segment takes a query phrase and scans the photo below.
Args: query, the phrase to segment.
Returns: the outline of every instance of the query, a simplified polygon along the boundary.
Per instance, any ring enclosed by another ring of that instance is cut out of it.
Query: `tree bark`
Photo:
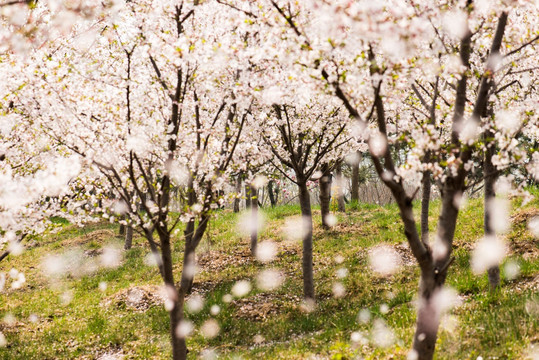
[[[127,250],[131,249],[132,248],[133,234],[134,231],[132,225],[127,225],[125,228],[125,238],[124,249]]]
[[[483,168],[484,174],[484,233],[486,240],[491,239],[496,235],[492,225],[492,202],[496,196],[494,185],[497,178],[495,167],[492,162],[492,158],[495,154],[495,147],[491,145],[487,146],[484,159],[484,164]],[[498,265],[488,268],[488,278],[491,290],[495,290],[500,284],[500,270]],[[485,133],[485,138],[490,139],[494,138],[494,134],[488,129]]]
[[[356,153],[357,157],[357,158],[352,165],[351,194],[351,202],[355,202],[358,203],[359,201],[359,162],[360,164],[359,157],[359,152]]]
[[[240,198],[239,196],[241,192],[241,188],[242,182],[241,176],[238,176],[236,179],[235,190],[236,194],[236,198],[234,200],[233,206],[233,210],[236,214],[237,213],[240,211]]]
[[[245,205],[246,209],[249,209],[251,205],[251,194],[250,187],[247,183],[244,188],[245,190]]]
[[[251,198],[251,222],[252,224],[250,238],[250,248],[252,256],[256,256],[258,237],[258,191],[255,187],[251,186],[250,188]]]
[[[427,243],[429,238],[429,209],[431,193],[431,186],[430,171],[426,171],[423,173],[422,186],[422,191],[421,214],[421,240],[425,243]]]
[[[328,221],[328,217],[330,214],[331,188],[332,178],[331,180],[332,175],[330,170],[328,164],[323,164],[321,168],[322,170],[322,175],[319,181],[319,185],[320,189],[319,196],[321,210],[322,224],[323,228],[328,229],[330,228]]]
[[[344,180],[342,172],[342,165],[343,164],[339,163],[336,169],[337,195],[338,211],[341,212],[345,212],[346,210],[345,206],[344,189]]]
[[[181,338],[176,335],[176,329],[183,319],[183,307],[185,292],[183,288],[178,291],[176,287],[173,274],[172,253],[170,239],[170,234],[164,229],[158,229],[161,246],[161,251],[163,266],[163,274],[162,274],[169,298],[174,304],[169,312],[170,324],[170,332],[173,360],[185,360],[187,357],[187,348],[185,338]],[[184,268],[182,272],[182,279],[186,269]]]
[[[275,207],[276,205],[276,199],[273,187],[274,183],[274,180],[270,180],[268,183],[268,193],[271,205],[271,207]]]
[[[315,300],[314,282],[313,273],[313,252],[312,229],[312,216],[309,191],[306,184],[306,181],[298,181],[299,192],[299,196],[302,218],[302,227],[301,232],[303,236],[302,240],[303,246],[303,258],[302,262],[303,274],[303,282],[304,298],[307,300]]]

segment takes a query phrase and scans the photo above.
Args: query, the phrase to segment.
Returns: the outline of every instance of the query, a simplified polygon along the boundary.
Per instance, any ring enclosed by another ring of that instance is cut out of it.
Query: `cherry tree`
[[[359,126],[363,128],[377,173],[392,193],[399,207],[407,240],[421,270],[417,323],[411,358],[429,359],[433,356],[440,316],[450,299],[451,292],[444,285],[452,261],[451,250],[461,199],[467,187],[467,179],[474,166],[474,152],[481,130],[480,119],[485,111],[497,73],[498,54],[511,46],[518,52],[538,39],[532,35],[525,39],[508,36],[504,40],[510,12],[514,17],[509,34],[516,32],[534,34],[536,26],[530,20],[537,10],[531,2],[520,1],[516,10],[505,5],[467,2],[432,6],[411,2],[386,1],[381,3],[312,1],[305,4],[271,1],[270,5],[280,17],[282,24],[271,24],[281,31],[283,25],[289,28],[288,36],[296,36],[296,65],[326,88],[330,87]],[[428,243],[417,231],[412,202],[418,190],[422,175],[428,177],[430,172],[441,187],[441,211],[434,243]],[[406,104],[410,96],[420,97],[408,85],[416,81],[434,84],[431,104],[425,103],[428,110],[423,121]],[[398,151],[403,143],[410,149],[403,164],[396,163]],[[407,194],[404,186],[406,182],[416,185],[416,191]],[[438,112],[437,97],[446,104]],[[369,127],[369,119],[375,119],[376,127]],[[444,87],[439,87],[439,78],[443,78]]]
[[[166,304],[170,317],[170,330],[173,359],[186,358],[189,323],[184,317],[183,308],[185,297],[192,287],[195,270],[195,252],[207,228],[212,212],[224,200],[219,195],[242,151],[236,152],[244,125],[250,121],[252,105],[247,84],[249,64],[240,51],[249,35],[249,24],[242,21],[229,7],[214,3],[196,4],[169,2],[138,1],[126,4],[101,22],[78,22],[73,33],[54,41],[38,61],[41,67],[32,81],[24,106],[27,116],[38,123],[43,132],[65,151],[80,156],[87,167],[115,198],[103,203],[102,212],[111,219],[135,228],[144,235],[157,263],[168,297]],[[172,245],[180,222],[185,224],[183,235],[184,242],[183,265],[178,286],[173,272]],[[185,196],[181,209],[172,209],[171,195],[174,186],[183,187]],[[211,27],[211,23],[222,23],[220,28]],[[233,31],[237,36],[224,36]]]

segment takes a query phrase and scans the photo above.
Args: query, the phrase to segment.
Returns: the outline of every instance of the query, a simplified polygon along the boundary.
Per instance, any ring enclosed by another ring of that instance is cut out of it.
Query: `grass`
[[[195,279],[195,291],[204,295],[205,301],[201,312],[187,315],[196,329],[188,341],[192,359],[212,351],[226,358],[243,358],[302,359],[312,357],[334,359],[404,359],[411,345],[415,319],[415,300],[419,272],[415,265],[407,264],[392,276],[380,277],[371,272],[368,262],[368,249],[383,242],[395,246],[404,242],[403,228],[395,205],[379,206],[356,204],[348,213],[337,214],[338,226],[328,231],[321,230],[319,210],[315,210],[314,253],[315,280],[318,302],[314,312],[302,311],[301,244],[287,239],[281,231],[288,217],[299,215],[299,206],[290,205],[264,210],[266,224],[259,241],[272,240],[280,245],[277,260],[266,265],[253,261],[248,254],[248,238],[239,235],[236,226],[238,215],[227,211],[217,213],[198,252],[204,261]],[[29,249],[0,263],[0,272],[7,272],[13,268],[25,273],[26,283],[21,289],[11,290],[9,279],[0,299],[0,329],[7,343],[0,349],[0,359],[98,359],[108,354],[122,354],[131,359],[162,359],[170,357],[168,315],[162,305],[149,302],[146,309],[134,309],[120,296],[135,286],[154,290],[161,282],[158,271],[144,262],[149,250],[143,238],[135,238],[133,249],[124,253],[124,260],[118,268],[99,270],[90,274],[74,274],[58,279],[50,279],[43,273],[41,264],[48,256],[66,253],[74,259],[87,260],[104,246],[118,243],[116,226],[104,223],[94,224],[81,229],[55,218],[61,231],[33,240]],[[512,250],[505,263],[518,264],[521,274],[514,280],[503,277],[501,289],[493,293],[489,293],[487,277],[473,274],[470,268],[470,250],[482,234],[482,205],[480,200],[471,200],[460,215],[455,237],[454,260],[447,282],[460,296],[463,303],[444,317],[437,346],[437,359],[514,359],[527,357],[532,346],[538,343],[539,298],[536,279],[539,273],[538,243],[528,232],[523,214],[532,213],[539,205],[537,200],[522,207],[519,201],[514,202],[515,223],[506,239]],[[255,284],[258,273],[267,268],[277,268],[286,275],[283,285],[271,293],[255,287],[246,297],[229,302],[224,301],[237,281],[246,279]],[[374,328],[390,329],[395,339],[385,347],[377,346],[371,335]],[[216,318],[220,327],[219,335],[210,339],[203,337],[200,328],[209,318]],[[182,241],[178,237],[174,247],[175,269],[179,278]],[[439,204],[434,202],[430,212],[430,231],[434,231]],[[342,297],[333,297],[333,288],[338,281],[344,285],[347,293]],[[371,317],[366,321],[357,321],[361,309]],[[345,278],[337,278],[338,271],[344,267],[349,273]],[[209,313],[215,304],[221,309],[217,316]]]

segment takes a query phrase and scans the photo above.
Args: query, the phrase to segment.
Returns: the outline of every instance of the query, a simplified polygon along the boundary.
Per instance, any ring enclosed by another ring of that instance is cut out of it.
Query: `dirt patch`
[[[102,306],[111,306],[122,307],[124,306],[128,309],[142,312],[148,310],[150,307],[163,305],[166,299],[166,295],[160,286],[152,285],[145,285],[143,286],[138,286],[127,289],[124,289],[104,299],[100,304]]]
[[[238,317],[254,321],[265,321],[271,316],[278,313],[283,308],[288,305],[300,306],[297,304],[301,304],[301,297],[290,295],[279,295],[267,293],[261,293],[250,297],[236,300],[231,303],[236,309],[236,313]]]
[[[253,261],[249,248],[243,248],[241,249],[237,249],[230,253],[211,250],[197,256],[197,264],[201,270],[213,273],[222,271],[226,268],[231,267],[243,266]]]
[[[401,259],[401,265],[406,266],[413,266],[417,264],[417,262],[414,257],[408,244],[408,243],[403,242],[396,245],[394,247]]]
[[[69,244],[74,245],[81,245],[87,243],[91,241],[102,242],[105,240],[115,237],[114,231],[107,229],[102,229],[100,230],[96,230],[78,237],[73,238],[68,240]]]
[[[513,224],[517,224],[526,223],[527,225],[528,220],[536,216],[539,216],[539,209],[535,208],[527,208],[519,211],[512,215],[510,219]]]
[[[532,277],[518,278],[512,282],[510,286],[514,291],[519,292],[530,290],[534,291],[539,292],[539,275],[538,275],[534,277]]]

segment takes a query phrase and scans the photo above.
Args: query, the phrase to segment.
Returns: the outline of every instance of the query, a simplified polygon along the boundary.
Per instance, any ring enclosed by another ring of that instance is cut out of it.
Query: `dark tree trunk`
[[[351,202],[355,202],[358,203],[359,201],[359,162],[360,164],[359,157],[359,151],[355,154],[357,155],[357,159],[355,159],[353,164],[352,164],[351,195]]]
[[[494,187],[497,177],[495,174],[496,170],[492,162],[492,158],[495,154],[495,147],[491,145],[492,146],[487,146],[485,154],[483,170],[484,172],[484,234],[487,241],[496,235],[492,225],[492,215],[491,211],[492,203],[496,195]],[[498,265],[488,268],[488,277],[491,290],[495,290],[500,284],[500,270]],[[488,129],[485,133],[485,138],[490,139],[494,138],[494,134]]]
[[[251,195],[250,186],[247,184],[246,183],[244,190],[245,188],[245,205],[246,209],[249,209],[251,206]]]
[[[429,233],[429,209],[431,193],[431,186],[430,171],[425,171],[423,175],[422,186],[422,191],[421,214],[421,239],[424,243],[428,243]]]
[[[172,253],[170,239],[170,234],[163,229],[158,229],[161,246],[163,279],[166,286],[169,298],[173,303],[173,308],[169,311],[170,325],[170,332],[173,360],[185,360],[187,357],[187,348],[185,338],[181,338],[176,335],[176,329],[183,319],[183,307],[185,292],[183,289],[177,290],[175,283],[173,274]],[[185,271],[185,267],[182,273],[182,278]]]
[[[125,236],[124,249],[127,250],[131,249],[132,248],[133,234],[133,229],[132,225],[127,225],[125,228]]]
[[[274,183],[273,179],[268,182],[268,193],[270,201],[272,207],[275,207],[276,205],[276,200],[273,187]]]
[[[303,245],[303,258],[302,262],[303,274],[303,282],[304,298],[307,300],[315,300],[314,282],[313,273],[313,252],[312,229],[312,216],[309,191],[306,184],[306,181],[298,181],[299,193],[299,198],[302,216],[302,228],[301,230],[303,237],[302,241]]]
[[[258,237],[258,199],[257,194],[258,196],[258,191],[255,187],[251,186],[250,190],[251,196],[251,221],[253,225],[251,229],[250,240],[250,248],[252,256],[256,256]]]
[[[236,198],[234,200],[233,206],[233,210],[236,214],[237,213],[240,211],[240,198],[239,196],[241,192],[241,188],[242,182],[241,176],[238,176],[236,179],[235,190],[236,194]]]
[[[323,164],[321,168],[322,170],[322,175],[319,181],[319,185],[320,189],[319,196],[321,211],[322,222],[322,226],[326,229],[330,228],[328,221],[328,217],[330,214],[331,188],[332,180],[332,175],[329,168],[328,164]]]
[[[126,225],[122,224],[120,224],[119,230],[119,234],[120,236],[124,236],[126,233]],[[121,219],[125,219],[125,215],[124,217]]]
[[[342,165],[343,164],[339,163],[336,169],[337,191],[338,212],[345,212],[346,210],[345,206],[344,189],[344,180],[342,172]]]

